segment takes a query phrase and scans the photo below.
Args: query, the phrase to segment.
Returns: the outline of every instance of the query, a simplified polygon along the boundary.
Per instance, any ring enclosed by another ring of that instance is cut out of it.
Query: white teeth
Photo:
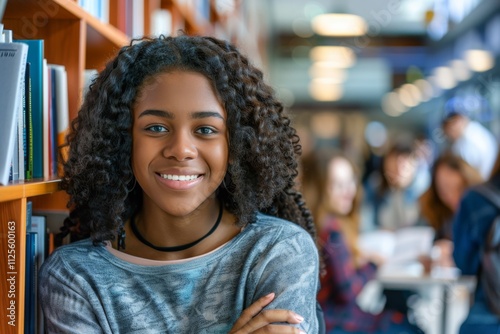
[[[199,175],[178,175],[164,174],[160,174],[161,177],[165,179],[179,181],[189,181],[194,180],[199,177],[197,176]]]

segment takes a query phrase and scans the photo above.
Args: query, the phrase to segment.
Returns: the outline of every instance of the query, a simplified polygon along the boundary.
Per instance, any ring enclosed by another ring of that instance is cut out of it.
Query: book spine
[[[46,59],[43,59],[43,98],[43,115],[42,122],[43,126],[42,133],[43,137],[41,138],[43,143],[43,176],[47,178],[51,176],[50,169],[50,162],[51,158],[50,141],[51,136],[50,133],[51,116],[52,100],[50,96],[51,94],[51,73],[48,67]]]
[[[23,78],[22,90],[21,95],[21,99],[18,110],[18,117],[17,121],[18,131],[18,180],[25,180],[25,162],[24,164],[25,158],[25,121],[24,123],[25,116],[25,112],[24,108],[25,102],[25,75]]]
[[[26,76],[27,83],[26,98],[26,143],[27,148],[26,157],[26,180],[31,180],[33,177],[33,159],[34,161],[33,152],[33,134],[32,101],[32,89],[30,71],[31,66],[28,61],[26,71],[27,71]]]
[[[43,92],[43,78],[44,40],[20,40],[18,41],[29,45],[28,55],[28,60],[31,64],[31,72],[30,70],[32,91],[31,95],[32,99],[32,113],[33,135],[33,178],[41,178],[44,176],[43,171],[43,105],[44,101]]]
[[[38,275],[38,271],[39,271],[47,255],[47,230],[46,217],[44,216],[32,215],[32,225],[30,230],[27,231],[31,232],[36,233],[37,238],[36,253],[36,259],[35,282]],[[35,291],[35,301],[34,305],[36,305],[35,321],[37,330],[36,332],[40,333],[44,333],[44,324],[41,307],[38,301],[38,293],[39,292]],[[35,288],[37,287],[35,284]]]

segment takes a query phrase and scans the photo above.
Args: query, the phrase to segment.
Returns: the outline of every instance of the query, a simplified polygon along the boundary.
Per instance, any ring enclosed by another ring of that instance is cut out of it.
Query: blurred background
[[[285,104],[296,116],[297,124],[303,131],[305,146],[337,145],[355,154],[364,154],[371,149],[383,149],[387,142],[402,135],[428,138],[433,146],[442,146],[444,139],[440,132],[440,124],[448,101],[454,97],[462,98],[471,116],[484,124],[498,136],[500,132],[498,117],[500,110],[500,99],[499,95],[500,77],[498,62],[500,51],[500,2],[495,0],[415,0],[333,1],[272,0],[260,2],[255,24],[264,44],[262,60],[270,80]],[[326,17],[323,24],[319,15]]]

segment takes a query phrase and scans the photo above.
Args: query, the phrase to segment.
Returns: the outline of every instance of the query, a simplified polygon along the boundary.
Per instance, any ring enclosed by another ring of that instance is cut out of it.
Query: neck
[[[191,248],[198,244],[207,238],[216,230],[220,223],[222,218],[223,210],[223,205],[220,201],[219,207],[219,211],[218,216],[215,222],[208,232],[200,237],[190,242],[173,246],[162,246],[156,245],[152,243],[143,236],[140,232],[135,223],[135,217],[133,216],[131,217],[130,224],[131,229],[134,235],[140,242],[149,247],[157,251],[164,252],[178,252],[186,250]]]
[[[219,204],[215,208],[208,213],[204,213],[188,219],[171,221],[162,224],[150,222],[160,222],[160,219],[154,220],[151,214],[147,216],[148,220],[146,221],[143,214],[138,215],[135,222],[139,233],[148,241],[157,246],[167,247],[188,244],[202,237],[213,228],[219,214]],[[219,225],[212,234],[207,237],[197,244],[187,249],[173,252],[164,252],[156,250],[142,243],[133,233],[130,222],[125,226],[126,240],[126,248],[122,251],[135,256],[155,260],[175,260],[188,258],[204,254],[215,249],[230,240],[241,231],[235,223],[236,217],[225,210]],[[152,213],[148,210],[142,210],[146,212]]]

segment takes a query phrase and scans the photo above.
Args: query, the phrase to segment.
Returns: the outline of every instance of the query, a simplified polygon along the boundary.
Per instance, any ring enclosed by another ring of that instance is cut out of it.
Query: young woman
[[[488,301],[482,281],[482,266],[481,262],[482,248],[486,242],[486,238],[495,219],[500,213],[500,209],[489,199],[481,193],[477,191],[473,188],[465,193],[459,205],[457,213],[453,221],[453,234],[454,242],[453,257],[457,267],[460,269],[463,275],[472,275],[477,277],[477,283],[473,302],[466,318],[460,328],[460,334],[472,334],[479,333],[492,334],[500,332],[500,315],[494,312]],[[493,190],[500,193],[500,155],[497,155],[497,159],[492,171],[490,179],[485,184]]]
[[[421,333],[419,329],[409,323],[404,314],[394,311],[385,310],[376,315],[362,311],[355,300],[367,282],[375,278],[377,267],[383,262],[383,258],[374,254],[363,254],[357,246],[359,231],[359,225],[360,204],[362,196],[357,169],[354,164],[341,153],[329,150],[321,150],[304,157],[302,161],[302,185],[307,203],[313,210],[319,236],[319,246],[324,268],[324,273],[321,278],[321,289],[318,295],[318,299],[323,309],[326,324],[327,332],[333,334],[356,333]]]
[[[454,266],[452,255],[453,246],[452,225],[452,219],[459,206],[460,200],[466,189],[483,181],[479,172],[460,157],[450,152],[445,152],[437,158],[433,165],[431,173],[431,184],[427,191],[420,197],[420,201],[421,213],[425,220],[434,228],[435,232],[434,244],[436,249],[439,250],[438,255],[435,259],[435,264],[443,266]],[[431,259],[422,258],[428,269],[430,269]]]
[[[428,171],[419,169],[419,155],[415,142],[404,139],[393,144],[383,157],[378,173],[373,173],[365,185],[366,196],[365,200],[366,212],[366,219],[371,220],[368,224],[371,228],[379,228],[391,230],[396,230],[403,227],[416,225],[421,223],[420,210],[418,203],[418,198],[427,188],[429,184],[429,178]]]
[[[48,332],[107,333],[317,333],[316,298],[318,286],[318,256],[314,241],[314,228],[310,214],[294,184],[297,173],[298,138],[280,102],[275,99],[272,89],[264,82],[262,72],[254,67],[233,45],[215,38],[182,36],[135,41],[120,51],[93,83],[68,138],[70,155],[64,165],[63,188],[69,193],[72,215],[65,228],[89,233],[89,238],[59,248],[46,261],[40,273],[40,297]]]

